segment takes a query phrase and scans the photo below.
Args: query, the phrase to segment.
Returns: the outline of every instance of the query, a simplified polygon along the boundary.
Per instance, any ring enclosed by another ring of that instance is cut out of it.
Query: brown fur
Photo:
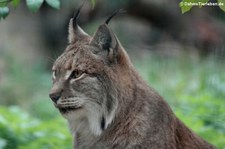
[[[53,87],[49,96],[54,100],[56,108],[64,108],[64,112],[61,110],[62,115],[68,120],[72,132],[74,136],[74,148],[79,149],[213,149],[214,147],[199,137],[182,123],[175,115],[167,104],[160,95],[146,84],[138,74],[130,61],[126,52],[122,47],[117,38],[106,24],[101,25],[93,37],[91,37],[78,28],[73,27],[70,22],[69,32],[70,32],[69,38],[70,44],[64,52],[56,61],[53,67],[53,71],[57,74],[53,78]],[[74,78],[66,77],[69,70],[70,77],[74,71],[78,71],[82,73],[81,77]],[[82,106],[77,110],[69,110],[65,112],[70,105],[77,107]],[[57,95],[60,96],[56,99]]]

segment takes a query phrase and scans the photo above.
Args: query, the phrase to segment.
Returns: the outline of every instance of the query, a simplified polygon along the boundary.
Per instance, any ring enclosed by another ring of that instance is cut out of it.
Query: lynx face
[[[117,40],[116,38],[106,24],[101,25],[95,34],[92,38],[83,31],[77,24],[73,26],[73,19],[71,19],[69,27],[69,44],[65,51],[58,58],[55,62],[52,68],[53,73],[52,77],[53,81],[53,86],[50,93],[50,96],[56,108],[58,108],[60,112],[69,122],[72,131],[79,129],[80,125],[85,125],[86,122],[91,131],[96,135],[100,135],[103,130],[111,123],[115,115],[118,103],[116,95],[117,95],[115,87],[112,81],[115,76],[116,69],[113,64],[117,56],[115,49],[117,45]]]

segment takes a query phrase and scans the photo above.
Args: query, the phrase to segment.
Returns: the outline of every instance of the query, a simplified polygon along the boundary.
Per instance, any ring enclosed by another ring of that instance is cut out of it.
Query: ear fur
[[[73,22],[73,18],[71,18],[69,24],[69,35],[68,37],[69,43],[74,43],[78,41],[81,41],[85,39],[90,37],[86,32],[85,33],[81,27],[80,29],[80,26],[76,24],[76,25],[73,24],[74,20]]]
[[[122,13],[126,12],[122,9],[116,11],[110,16],[109,16],[105,22],[105,24],[100,25],[91,42],[92,45],[98,45],[99,47],[100,48],[104,50],[110,50],[110,48],[115,49],[117,45],[118,44],[117,39],[116,37],[108,26],[108,24],[112,18],[118,14],[118,13]]]
[[[78,24],[78,20],[80,13],[81,9],[83,6],[85,2],[85,0],[83,3],[75,13],[73,17],[73,18],[70,19],[69,26],[69,35],[68,37],[69,43],[75,43],[75,42],[84,40],[85,38],[89,38],[90,36],[81,29]]]
[[[100,25],[98,29],[94,35],[90,43],[92,45],[96,46],[100,48],[100,50],[105,50],[110,51],[110,49],[115,50],[117,48],[117,44],[118,44],[116,36],[114,34],[108,26],[107,24],[104,24]]]

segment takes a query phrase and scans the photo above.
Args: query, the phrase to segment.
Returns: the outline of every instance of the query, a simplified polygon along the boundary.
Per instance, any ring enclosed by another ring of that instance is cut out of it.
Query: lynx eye
[[[80,77],[80,76],[84,73],[78,70],[74,70],[71,74],[69,78],[70,79],[76,79]]]

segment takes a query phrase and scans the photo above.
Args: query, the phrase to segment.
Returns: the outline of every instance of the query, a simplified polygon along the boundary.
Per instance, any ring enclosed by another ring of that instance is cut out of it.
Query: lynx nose
[[[57,102],[61,96],[61,92],[62,94],[61,90],[60,92],[50,93],[49,96],[52,100],[54,103],[58,103]]]

